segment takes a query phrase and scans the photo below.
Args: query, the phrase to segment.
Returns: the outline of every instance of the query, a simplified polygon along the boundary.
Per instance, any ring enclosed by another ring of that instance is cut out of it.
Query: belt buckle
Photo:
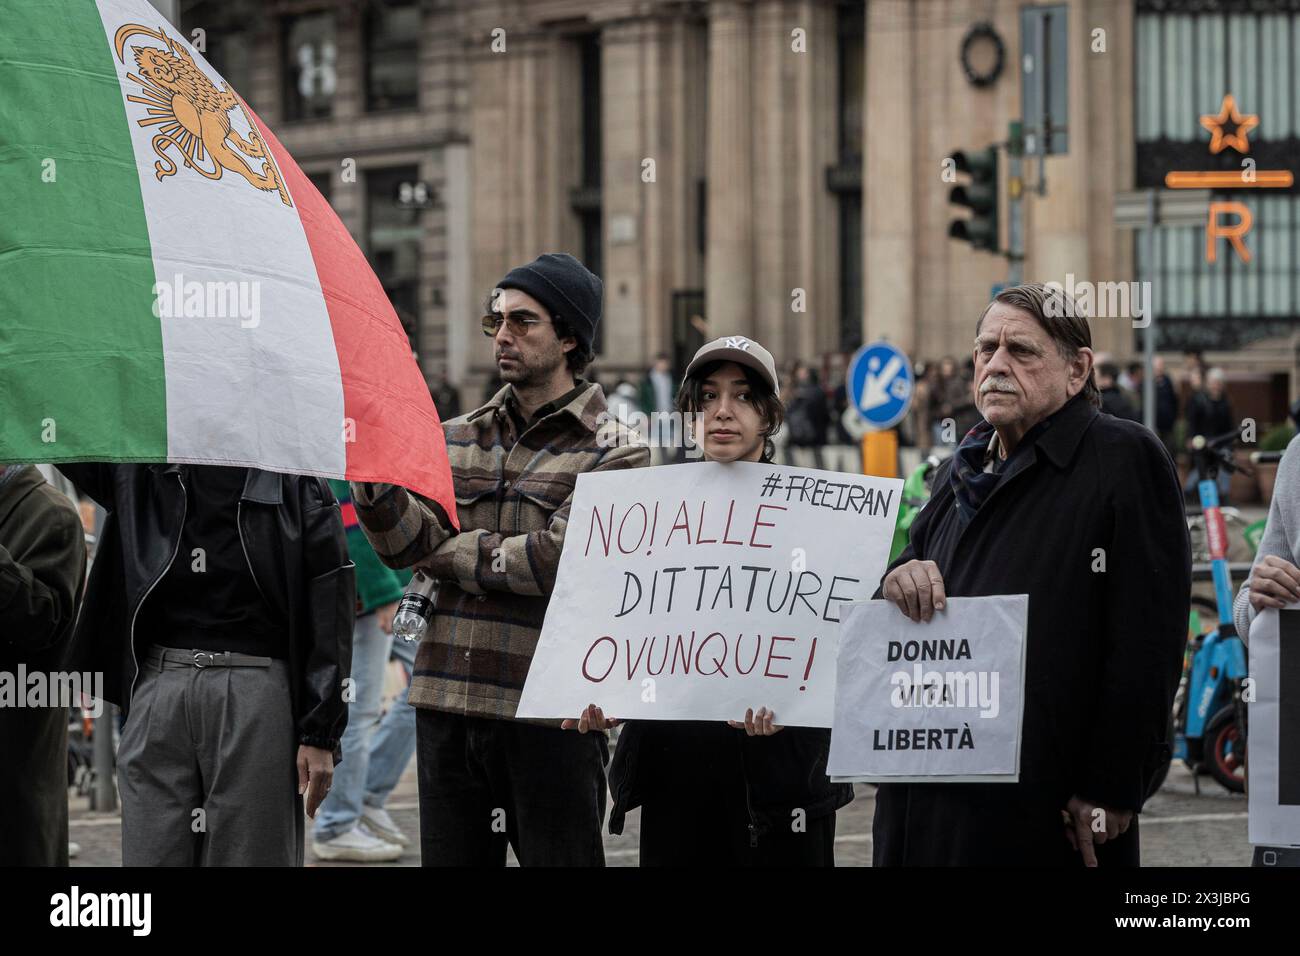
[[[196,651],[193,656],[193,663],[196,668],[201,669],[215,664],[215,654],[211,652]],[[201,662],[202,657],[207,657],[208,661],[206,664]]]

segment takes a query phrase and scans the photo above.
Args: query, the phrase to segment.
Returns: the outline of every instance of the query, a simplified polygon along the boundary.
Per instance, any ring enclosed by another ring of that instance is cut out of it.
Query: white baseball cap
[[[689,378],[695,370],[706,364],[718,361],[730,361],[754,370],[772,387],[774,393],[779,397],[780,392],[774,359],[771,353],[756,341],[743,336],[724,336],[706,344],[699,349],[687,367],[685,377]]]

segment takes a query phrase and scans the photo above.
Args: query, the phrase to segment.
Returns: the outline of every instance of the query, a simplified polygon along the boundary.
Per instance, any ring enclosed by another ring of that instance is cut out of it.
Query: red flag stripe
[[[264,123],[248,109],[276,161],[302,221],[330,319],[341,371],[345,419],[354,424],[349,434],[348,425],[340,422],[340,435],[347,434],[347,479],[400,484],[441,504],[454,523],[457,514],[444,437],[433,402],[400,323],[376,276],[340,219]]]

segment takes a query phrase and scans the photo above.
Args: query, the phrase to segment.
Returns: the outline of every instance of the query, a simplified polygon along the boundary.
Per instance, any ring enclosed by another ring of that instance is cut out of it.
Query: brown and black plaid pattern
[[[562,407],[534,421],[518,438],[506,402],[511,390],[507,385],[485,406],[443,424],[455,487],[460,533],[451,533],[448,517],[440,506],[400,487],[386,484],[352,484],[353,497],[360,523],[381,561],[395,568],[421,566],[440,581],[434,619],[418,650],[408,701],[415,706],[469,715],[513,719],[553,588],[577,476],[581,473],[648,466],[650,453],[629,430],[610,415],[600,386],[592,384]]]

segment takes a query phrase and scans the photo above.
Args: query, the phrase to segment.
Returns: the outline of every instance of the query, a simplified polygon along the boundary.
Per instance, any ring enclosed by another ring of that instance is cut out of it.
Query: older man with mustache
[[[879,787],[873,831],[875,865],[1138,865],[1138,817],[1156,769],[1169,759],[1168,721],[1180,669],[1190,593],[1190,551],[1177,477],[1170,457],[1155,435],[1140,425],[1099,412],[1089,325],[1061,290],[1029,283],[1004,290],[987,306],[976,325],[974,392],[982,419],[938,472],[934,495],[913,526],[909,546],[886,571],[880,593],[918,623],[945,612],[947,596],[1029,594],[1024,715],[1020,776],[1016,784],[890,784]]]

